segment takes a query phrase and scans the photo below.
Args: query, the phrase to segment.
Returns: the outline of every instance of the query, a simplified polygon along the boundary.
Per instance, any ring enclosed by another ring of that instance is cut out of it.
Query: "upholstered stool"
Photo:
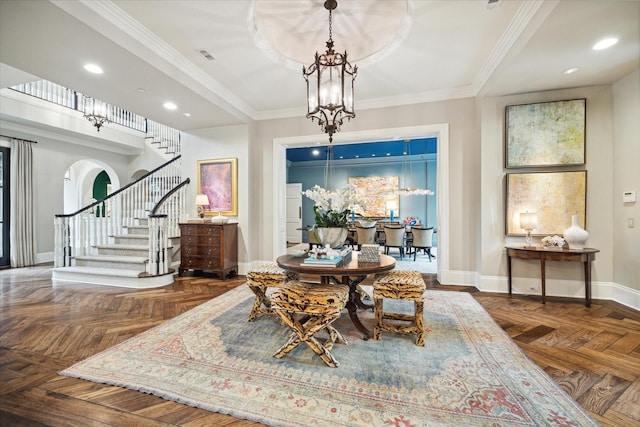
[[[249,287],[256,296],[247,321],[254,321],[258,314],[274,314],[271,308],[271,303],[269,298],[266,294],[268,287],[281,287],[289,280],[296,280],[300,277],[298,273],[290,272],[283,270],[275,263],[267,263],[251,270],[247,274],[247,283]]]
[[[382,330],[406,334],[415,334],[415,343],[419,346],[424,346],[424,329],[423,312],[425,284],[420,273],[416,271],[401,271],[394,270],[376,275],[373,284],[373,294],[376,323],[373,334],[374,340],[380,340]],[[414,301],[414,315],[388,312],[383,311],[383,302],[384,298]],[[411,322],[407,325],[385,322],[385,319]]]
[[[338,367],[339,363],[330,352],[335,342],[346,344],[346,339],[330,324],[338,319],[348,300],[348,287],[343,285],[325,284],[311,284],[298,281],[289,281],[282,287],[274,292],[271,297],[271,307],[293,332],[287,342],[273,355],[277,358],[281,358],[304,342],[330,367]],[[313,336],[323,328],[329,333],[329,339],[323,344]]]

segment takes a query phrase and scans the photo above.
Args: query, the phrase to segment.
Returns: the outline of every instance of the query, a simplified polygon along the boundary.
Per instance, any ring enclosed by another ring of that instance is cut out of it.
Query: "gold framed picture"
[[[506,205],[505,224],[506,234],[510,236],[523,236],[527,233],[520,227],[520,213],[537,213],[537,226],[533,231],[532,235],[562,235],[563,231],[571,225],[571,216],[577,214],[580,222],[586,229],[586,195],[587,171],[568,171],[562,172],[508,173],[506,177]]]
[[[209,201],[209,206],[205,209],[204,214],[210,216],[220,212],[224,215],[229,216],[237,216],[237,158],[227,158],[225,159],[219,159],[201,160],[197,162],[197,169],[198,175],[197,182],[198,194],[202,194],[206,195]]]

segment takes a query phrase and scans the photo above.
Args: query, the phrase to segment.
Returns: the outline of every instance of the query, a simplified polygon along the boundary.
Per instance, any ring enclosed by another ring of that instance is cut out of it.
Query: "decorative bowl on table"
[[[224,224],[228,223],[229,219],[229,218],[222,215],[220,210],[219,212],[218,210],[218,215],[211,218],[211,222],[215,224]]]

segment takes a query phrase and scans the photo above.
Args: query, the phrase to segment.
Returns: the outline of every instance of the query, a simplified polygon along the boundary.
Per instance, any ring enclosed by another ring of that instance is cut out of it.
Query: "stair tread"
[[[91,267],[85,266],[71,266],[67,267],[57,267],[52,269],[52,271],[66,272],[82,274],[91,274],[107,276],[134,277],[138,277],[145,271],[139,270],[131,270],[119,268],[118,269],[112,268]]]
[[[86,256],[79,256],[73,257],[77,260],[87,260],[100,261],[123,262],[131,263],[134,262],[139,262],[143,263],[147,261],[148,257],[133,256],[113,255],[88,255]]]
[[[93,247],[100,249],[111,249],[132,250],[143,250],[147,249],[148,250],[149,245],[141,245],[121,244],[104,244],[100,245],[96,245]]]

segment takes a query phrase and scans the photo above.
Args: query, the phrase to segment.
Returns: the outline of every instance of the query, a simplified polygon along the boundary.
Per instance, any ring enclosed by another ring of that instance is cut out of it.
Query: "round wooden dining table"
[[[394,269],[395,265],[395,259],[389,255],[380,254],[380,261],[376,263],[368,263],[358,262],[358,252],[353,250],[351,261],[342,263],[335,267],[323,267],[303,265],[305,257],[297,257],[289,254],[278,257],[276,261],[279,266],[285,270],[303,274],[318,275],[321,279],[321,283],[329,283],[334,282],[343,284],[349,286],[349,300],[346,305],[351,320],[358,330],[365,334],[365,339],[371,338],[371,332],[362,324],[357,315],[357,309],[369,309],[373,310],[373,305],[366,304],[362,301],[360,292],[358,292],[358,285],[370,274],[380,273]]]

